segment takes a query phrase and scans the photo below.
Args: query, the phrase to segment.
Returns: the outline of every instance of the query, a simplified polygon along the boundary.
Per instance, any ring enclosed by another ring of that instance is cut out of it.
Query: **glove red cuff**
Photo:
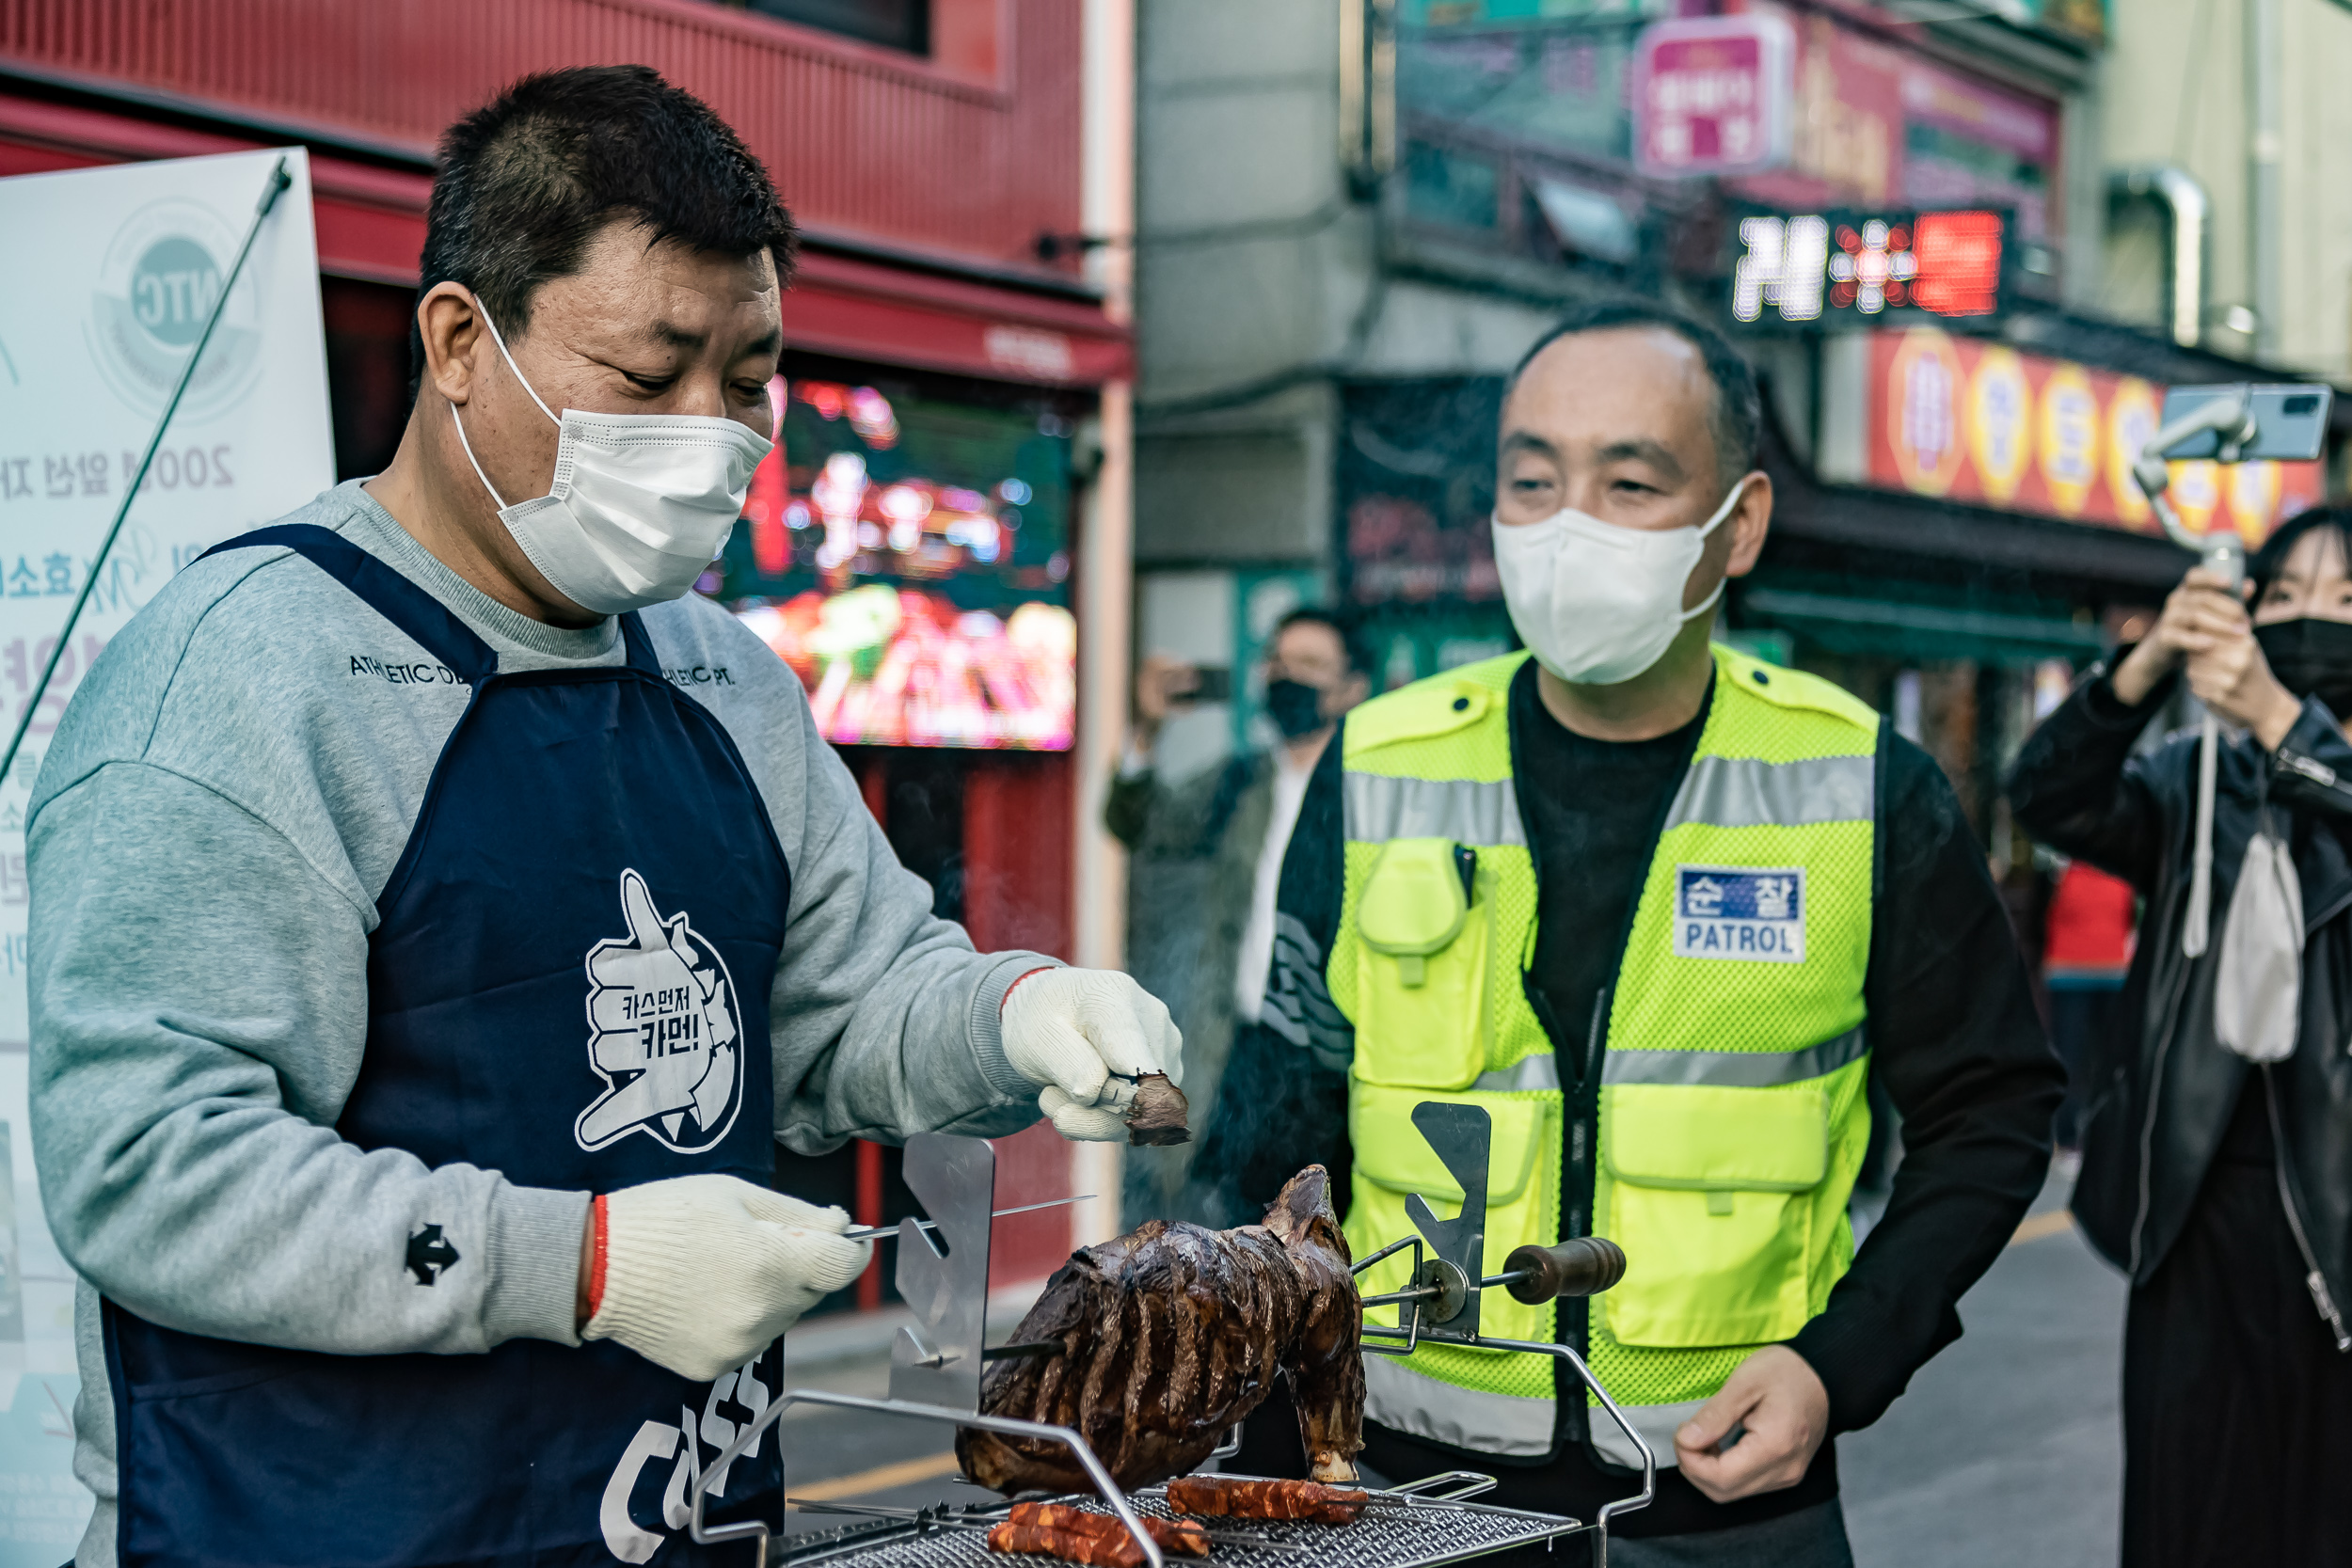
[[[1049,972],[1054,966],[1048,965],[1041,965],[1018,976],[1007,988],[1000,1000],[1000,1014],[1003,1007],[1009,1001],[1014,990],[1028,978],[1038,974]]]
[[[605,1287],[608,1252],[608,1222],[607,1200],[605,1195],[596,1195],[592,1201],[593,1227],[592,1263],[587,1293],[588,1317],[593,1319],[601,1307]]]

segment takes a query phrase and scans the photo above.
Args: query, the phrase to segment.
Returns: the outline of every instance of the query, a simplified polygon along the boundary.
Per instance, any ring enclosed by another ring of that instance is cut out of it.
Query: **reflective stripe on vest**
[[[1493,1119],[1486,1266],[1494,1273],[1514,1245],[1598,1230],[1629,1247],[1628,1281],[1595,1302],[1587,1359],[1668,1465],[1673,1431],[1756,1345],[1785,1338],[1820,1307],[1851,1255],[1842,1211],[1867,1129],[1863,1006],[1876,818],[1877,716],[1825,682],[1756,665],[1719,648],[1714,697],[1696,750],[1654,848],[1611,999],[1594,1153],[1596,1223],[1565,1213],[1560,1063],[1524,999],[1537,892],[1511,771],[1507,690],[1525,655],[1472,665],[1390,694],[1354,714],[1344,735],[1347,891],[1326,973],[1332,1003],[1356,1025],[1350,1111],[1356,1166],[1348,1238],[1363,1253],[1412,1233],[1403,1200],[1418,1191],[1442,1212],[1460,1196],[1408,1119],[1423,1098],[1483,1104]],[[1386,1427],[1472,1450],[1521,1457],[1551,1451],[1551,1360],[1425,1344],[1411,1358],[1368,1357],[1369,1413]],[[1447,843],[1476,852],[1477,890],[1456,936],[1398,925],[1399,891],[1439,887]],[[1557,1330],[1553,1304],[1527,1307],[1488,1291],[1481,1325],[1495,1337],[1549,1340]],[[1390,861],[1405,881],[1388,892],[1379,927],[1356,925],[1366,887]],[[1622,1464],[1634,1456],[1603,1414],[1587,1422],[1596,1450]],[[1402,1254],[1366,1273],[1365,1294],[1398,1289],[1408,1262]],[[1418,845],[1383,857],[1397,838]]]
[[[1744,757],[1703,756],[1694,759],[1671,808],[1664,831],[1695,824],[1724,828],[1804,825],[1871,818],[1875,787],[1875,758],[1871,754],[1807,758],[1777,763]]]
[[[1346,835],[1351,840],[1378,843],[1400,838],[1439,838],[1469,846],[1525,846],[1524,830],[1512,781],[1436,780],[1352,772],[1343,775]]]
[[[1648,1445],[1661,1468],[1677,1466],[1674,1433],[1706,1404],[1704,1398],[1664,1404],[1649,1405],[1620,1405],[1620,1409]],[[1589,1418],[1592,1447],[1607,1461],[1634,1470],[1642,1466],[1639,1453],[1605,1412],[1595,1410]]]
[[[1868,1049],[1866,1031],[1858,1026],[1819,1044],[1791,1052],[1754,1053],[1613,1049],[1603,1057],[1603,1084],[1720,1085],[1740,1086],[1767,1086],[1821,1077],[1866,1056]],[[1477,1092],[1509,1093],[1561,1089],[1556,1054],[1527,1057],[1511,1068],[1485,1072],[1470,1086]]]
[[[1628,1049],[1611,1049],[1603,1059],[1601,1078],[1604,1085],[1633,1084],[1763,1087],[1820,1078],[1863,1059],[1868,1050],[1865,1030],[1857,1026],[1820,1043],[1790,1052],[1754,1053]]]
[[[1365,1354],[1366,1414],[1380,1425],[1474,1451],[1525,1457],[1549,1454],[1554,1444],[1555,1402],[1548,1398],[1526,1398],[1469,1388],[1422,1373],[1413,1365],[1421,1356],[1405,1357]]]

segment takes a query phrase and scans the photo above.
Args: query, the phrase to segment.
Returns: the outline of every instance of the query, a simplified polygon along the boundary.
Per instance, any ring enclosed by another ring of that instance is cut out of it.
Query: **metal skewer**
[[[1007,1521],[1010,1504],[984,1510],[971,1504],[960,1510],[942,1505],[922,1509],[900,1506],[849,1503],[788,1498],[791,1507],[812,1513],[827,1513],[908,1520],[919,1526],[984,1530]],[[1185,1514],[1178,1521],[1197,1527],[1213,1543],[1296,1555],[1313,1555],[1315,1548],[1307,1544],[1284,1542],[1261,1533],[1211,1528]],[[1104,1513],[1094,1516],[1116,1524],[1116,1515]]]
[[[1071,1196],[993,1211],[989,1217],[993,1218],[1018,1214],[1090,1200],[1095,1195],[1078,1195]],[[841,1233],[843,1239],[853,1242],[880,1239],[894,1239],[900,1234],[900,1224],[854,1227]],[[912,1221],[919,1229],[937,1230],[937,1222],[925,1219]]]

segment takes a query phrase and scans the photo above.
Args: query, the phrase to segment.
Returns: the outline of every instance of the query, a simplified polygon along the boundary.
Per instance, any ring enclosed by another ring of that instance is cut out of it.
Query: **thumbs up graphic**
[[[665,920],[656,908],[644,878],[632,868],[620,876],[620,896],[628,936],[600,942],[586,958],[591,1063],[608,1087],[578,1118],[575,1136],[582,1148],[594,1150],[641,1129],[675,1150],[707,1149],[724,1133],[740,1101],[741,1052],[733,991],[723,962],[682,913]]]

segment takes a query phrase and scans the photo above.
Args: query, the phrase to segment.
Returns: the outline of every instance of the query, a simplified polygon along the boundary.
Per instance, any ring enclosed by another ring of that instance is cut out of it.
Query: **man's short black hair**
[[[1565,336],[1626,327],[1657,327],[1678,335],[1699,352],[1718,396],[1710,422],[1718,452],[1720,478],[1725,487],[1756,467],[1763,420],[1756,377],[1749,364],[1722,334],[1702,321],[1664,304],[1636,299],[1616,299],[1582,303],[1557,322],[1527,350],[1510,374],[1504,389],[1505,402],[1530,364],[1542,351]]]
[[[1371,653],[1356,620],[1343,612],[1309,606],[1293,609],[1279,620],[1266,641],[1268,652],[1286,631],[1299,625],[1319,626],[1329,629],[1342,644],[1348,673],[1364,674],[1369,680],[1373,675]]]
[[[559,69],[524,77],[446,132],[429,206],[419,295],[448,280],[469,287],[510,342],[527,333],[532,296],[544,282],[576,273],[588,242],[609,221],[619,216],[639,224],[649,245],[670,239],[693,249],[747,258],[766,249],[774,259],[780,284],[788,283],[796,250],[796,228],[761,164],[711,108],[644,65]],[[412,401],[425,368],[421,330],[411,317]]]
[[[2352,570],[2352,508],[2340,503],[2307,509],[2283,523],[2249,560],[2247,573],[2255,589],[2254,600],[2257,604],[2280,574],[2296,545],[2307,534],[2324,530],[2334,531],[2347,570]]]

